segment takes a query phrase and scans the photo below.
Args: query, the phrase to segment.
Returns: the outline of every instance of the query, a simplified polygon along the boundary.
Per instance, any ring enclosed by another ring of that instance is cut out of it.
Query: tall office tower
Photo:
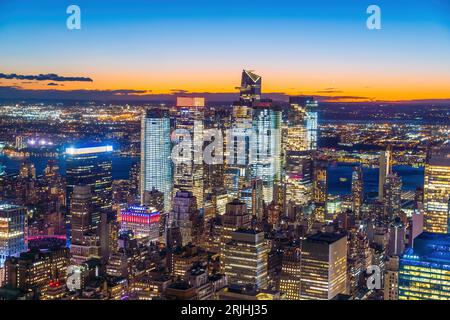
[[[251,71],[247,70],[243,70],[242,73],[240,91],[240,102],[246,105],[251,106],[254,102],[258,102],[261,98],[261,90],[262,80],[261,76],[255,74]]]
[[[261,179],[252,179],[250,185],[246,185],[241,187],[239,194],[239,198],[246,203],[249,214],[255,217],[260,221],[263,217],[264,212],[263,195],[264,197],[263,190],[263,183]]]
[[[272,202],[274,198],[275,184],[279,182],[281,178],[281,112],[273,105],[271,100],[265,100],[257,103],[253,105],[252,130],[252,137],[250,145],[250,166],[252,179],[261,179],[263,183],[263,198],[266,204]]]
[[[133,201],[135,201],[135,200],[140,193],[140,164],[138,163],[134,163],[136,164],[133,164],[130,170],[129,177],[129,192],[131,196]]]
[[[75,264],[81,264],[91,258],[101,258],[101,246],[99,234],[101,233],[101,225],[94,225],[92,222],[92,215],[95,210],[93,197],[92,187],[88,185],[74,185],[70,202],[70,230],[71,246],[70,244],[71,261]],[[107,214],[102,211],[102,215]]]
[[[196,198],[191,191],[177,191],[177,192],[173,200],[173,207],[169,217],[169,228],[176,227],[180,228],[182,239],[182,247],[190,243],[198,244],[200,240],[202,228],[202,224],[201,217],[197,208],[197,203]]]
[[[196,199],[198,208],[202,208],[204,200],[204,174],[203,151],[203,143],[204,115],[205,99],[200,97],[177,97],[177,111],[174,138],[176,145],[172,151],[175,158],[171,159],[174,163],[174,195],[177,191],[186,190],[192,192]]]
[[[160,232],[160,212],[156,210],[156,208],[148,206],[131,206],[121,211],[121,230],[129,232],[131,231],[134,237],[138,239],[142,239],[148,243],[151,242],[156,242],[159,240]]]
[[[389,226],[389,240],[387,250],[387,256],[398,256],[403,254],[405,248],[406,232],[406,228],[400,218],[396,217]]]
[[[27,251],[27,244],[26,240],[28,223],[27,222],[27,217],[26,208],[24,207],[8,204],[0,204],[0,268],[3,268],[6,257],[18,257],[21,252]]]
[[[450,217],[450,147],[447,147],[431,151],[428,156],[427,162],[425,168],[424,195],[425,223],[425,231],[439,233],[450,233],[449,229]]]
[[[280,291],[286,294],[286,298],[289,300],[299,300],[300,298],[301,265],[301,242],[295,241],[286,246],[284,250],[282,260],[282,264],[280,280]]]
[[[449,255],[450,247],[450,234],[445,234],[424,232],[414,240],[414,249],[410,248],[406,250],[404,255],[400,259],[398,286],[399,290],[399,300],[450,300],[450,259]]]
[[[360,219],[362,218],[361,213],[362,206],[364,198],[363,177],[362,167],[358,166],[353,168],[352,177],[352,205],[353,211],[355,218]]]
[[[66,148],[65,152],[66,158],[66,177],[67,189],[66,193],[67,199],[66,203],[69,208],[71,207],[71,199],[73,191],[75,185],[87,185],[91,187],[92,203],[91,220],[90,224],[94,230],[99,226],[102,212],[109,213],[112,209],[112,161],[111,157],[113,149],[112,146],[105,145],[100,146],[84,147],[74,147]]]
[[[167,111],[162,109],[146,109],[141,121],[141,162],[140,183],[141,205],[144,198],[144,192],[156,189],[164,194],[164,209],[166,213],[171,210],[172,191],[172,172],[170,118]]]
[[[231,128],[227,131],[227,135],[224,140],[226,145],[225,154],[226,165],[228,174],[233,174],[239,186],[249,181],[250,175],[249,165],[250,161],[250,141],[252,134],[252,108],[244,105],[240,102],[235,102],[233,105],[233,110],[231,120]],[[227,186],[228,189],[233,186]]]
[[[91,215],[93,210],[92,205],[92,198],[91,187],[88,185],[75,185],[73,188],[72,198],[71,199],[70,214],[71,218],[70,222],[71,226],[71,243],[80,245],[83,244],[83,239],[85,234],[88,233],[93,232],[94,228],[92,224],[92,220]]]
[[[384,287],[383,292],[384,296],[384,300],[398,300],[398,284],[399,262],[399,256],[390,257],[386,263],[386,268],[384,276]]]
[[[345,294],[347,289],[347,238],[344,234],[326,233],[318,233],[308,237],[303,242],[301,256],[301,276],[300,299],[305,300],[328,300],[332,299],[339,294]]]
[[[388,175],[385,180],[384,191],[384,211],[385,211],[384,215],[392,219],[393,218],[401,213],[401,202],[402,182],[401,178],[398,174],[394,173]]]
[[[251,214],[249,213],[245,202],[239,200],[239,199],[235,199],[226,205],[226,211],[224,215],[220,216],[220,228],[221,246],[230,241],[232,232],[238,229],[243,228],[243,229],[250,228],[251,224]]]
[[[327,167],[327,163],[323,162],[316,162],[314,170],[314,176],[313,185],[314,183],[313,192],[313,198],[315,206],[314,210],[314,214],[315,220],[321,222],[325,222],[326,216],[326,206],[328,198],[328,190]]]
[[[350,290],[348,294],[354,295],[356,294],[361,285],[361,284],[365,282],[364,273],[371,263],[372,258],[371,255],[367,233],[357,227],[353,227],[348,230],[348,247],[347,262],[348,286]]]
[[[380,201],[384,201],[384,184],[385,186],[387,176],[391,174],[392,172],[392,147],[389,145],[385,151],[381,152],[379,160],[379,181],[378,194],[378,198]]]
[[[313,139],[317,140],[317,132],[313,133],[313,128],[317,129],[317,118],[316,113],[311,106],[312,104],[308,101],[313,101],[313,99],[300,96],[293,96],[289,98],[290,105],[288,115],[287,132],[284,145],[284,149],[286,172],[286,199],[293,205],[305,205],[312,201],[312,182],[313,164],[312,151],[315,149]]]
[[[306,115],[307,137],[307,150],[316,150],[318,145],[317,146],[318,138],[318,102],[311,97],[307,98],[305,103],[306,109]]]
[[[268,274],[267,272],[268,246],[264,236],[264,232],[250,229],[240,229],[231,233],[231,239],[224,247],[224,271],[228,278],[229,284],[254,285],[256,288],[263,289],[267,287]]]

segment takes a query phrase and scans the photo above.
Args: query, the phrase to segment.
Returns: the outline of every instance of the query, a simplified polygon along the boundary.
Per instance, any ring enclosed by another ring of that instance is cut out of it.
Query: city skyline
[[[379,0],[376,4],[353,0],[283,1],[212,2],[197,0],[192,2],[156,0],[58,2],[47,0],[25,4],[0,0],[0,263],[0,300],[139,301],[160,307],[166,317],[191,315],[219,318],[264,316],[279,317],[278,310],[288,305],[298,310],[309,304],[307,300],[450,300],[450,77],[449,42],[450,3],[442,1]]]
[[[264,85],[267,96],[314,95],[320,100],[357,102],[374,101],[396,101],[450,99],[448,90],[450,63],[445,54],[450,47],[450,23],[449,4],[442,1],[396,2],[380,1],[382,30],[369,30],[366,25],[368,4],[350,0],[337,3],[325,0],[314,3],[287,0],[275,5],[265,1],[245,4],[241,2],[214,3],[203,1],[195,1],[189,4],[133,1],[125,5],[115,2],[105,5],[98,1],[77,1],[81,11],[81,30],[67,30],[66,23],[68,2],[42,1],[21,6],[20,2],[10,3],[2,2],[0,38],[4,44],[0,53],[0,98],[25,98],[62,97],[66,99],[76,96],[89,100],[101,99],[162,100],[181,94],[210,94],[214,101],[229,101],[236,97],[234,88],[240,83],[235,70],[249,69],[265,75]]]

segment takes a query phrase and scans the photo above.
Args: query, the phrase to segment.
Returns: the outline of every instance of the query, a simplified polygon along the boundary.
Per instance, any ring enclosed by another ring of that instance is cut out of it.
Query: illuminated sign
[[[109,145],[105,146],[92,147],[80,148],[73,148],[75,147],[66,148],[66,154],[73,155],[78,155],[89,154],[105,152],[111,152],[113,151],[113,147]]]

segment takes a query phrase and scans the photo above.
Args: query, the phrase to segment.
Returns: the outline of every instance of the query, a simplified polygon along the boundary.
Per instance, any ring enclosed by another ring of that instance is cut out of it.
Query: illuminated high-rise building
[[[198,210],[196,198],[190,191],[178,191],[173,199],[173,208],[169,215],[168,228],[179,228],[182,239],[182,247],[190,243],[197,245],[200,241],[203,222]]]
[[[244,105],[240,102],[236,102],[233,104],[232,123],[225,140],[226,145],[225,154],[226,164],[228,169],[228,173],[234,173],[234,176],[237,181],[238,185],[247,182],[250,178],[250,172],[249,168],[250,158],[250,141],[252,134],[252,108],[248,106]],[[232,186],[226,186],[229,188]]]
[[[273,201],[274,197],[275,184],[280,181],[281,177],[281,111],[274,106],[271,100],[259,102],[253,105],[252,130],[252,134],[250,146],[250,157],[251,175],[253,179],[261,179],[263,183],[263,199],[267,204]]]
[[[285,168],[286,175],[285,179],[286,187],[286,199],[293,205],[305,205],[312,201],[312,189],[313,159],[312,152],[317,148],[317,111],[314,106],[316,103],[313,98],[309,98],[301,96],[293,96],[289,98],[290,105],[289,108],[286,135],[284,142]]]
[[[242,73],[240,91],[240,101],[246,105],[250,105],[255,102],[259,101],[261,98],[261,88],[262,80],[261,76],[257,75],[251,71],[247,70],[243,70]]]
[[[73,190],[75,185],[86,185],[91,187],[92,202],[91,223],[92,229],[97,229],[100,223],[102,213],[109,213],[112,209],[112,160],[111,158],[113,147],[109,145],[98,145],[100,146],[76,147],[66,148],[65,152],[66,162],[67,204],[70,209]]]
[[[7,257],[18,257],[22,251],[23,252],[27,250],[27,244],[26,240],[28,223],[27,222],[27,217],[26,208],[24,207],[8,204],[0,204],[0,268],[2,268]]]
[[[439,233],[450,233],[449,229],[450,219],[450,147],[447,147],[431,151],[428,157],[425,169],[424,194],[425,223],[424,228],[425,231]]]
[[[396,173],[392,173],[387,176],[385,180],[384,191],[383,190],[384,196],[384,211],[385,211],[384,215],[392,219],[393,218],[401,213],[401,203],[402,185],[402,181],[400,176]]]
[[[318,138],[318,103],[313,97],[308,97],[305,102],[306,110],[306,116],[307,140],[306,138],[307,144],[307,150],[316,150],[318,145],[317,146]]]
[[[387,176],[391,174],[392,172],[392,147],[389,145],[385,151],[381,152],[379,160],[379,181],[378,194],[378,198],[380,201],[384,201],[384,184],[385,186]]]
[[[229,284],[251,285],[263,289],[267,287],[268,273],[267,269],[268,249],[267,243],[264,237],[264,232],[250,229],[240,229],[231,233],[231,240],[225,244],[223,253],[224,257],[224,271],[227,276]]]
[[[284,249],[282,260],[282,266],[280,280],[280,291],[286,294],[286,298],[289,300],[299,300],[300,298],[301,267],[301,243],[297,241],[292,243],[287,246]]]
[[[389,258],[389,259],[386,263],[386,268],[384,278],[384,291],[383,289],[384,300],[398,300],[398,286],[399,264],[399,256],[394,256]]]
[[[313,198],[315,206],[314,211],[315,220],[320,222],[324,222],[326,218],[326,208],[328,197],[328,184],[327,163],[323,162],[316,162],[314,170],[314,177]]]
[[[364,198],[363,177],[362,167],[358,166],[353,168],[352,177],[352,187],[351,185],[352,191],[352,206],[354,215],[357,219],[361,219],[361,211]]]
[[[121,225],[120,227],[122,231],[131,231],[134,237],[145,240],[148,242],[155,242],[159,240],[160,232],[160,212],[153,207],[147,206],[131,206],[121,211]]]
[[[205,103],[205,99],[200,97],[177,97],[177,113],[175,121],[176,122],[174,136],[176,145],[173,150],[174,174],[174,178],[173,182],[174,186],[174,196],[177,191],[186,190],[192,192],[196,199],[198,208],[202,208],[204,200],[204,173],[203,150],[204,111]]]
[[[424,232],[414,239],[414,248],[407,249],[405,253],[400,259],[400,263],[398,281],[398,296],[399,300],[450,300],[450,234],[445,234]]]
[[[168,112],[162,109],[146,109],[141,121],[141,156],[140,185],[141,202],[143,205],[145,191],[151,191],[155,189],[164,194],[164,211],[169,212],[171,208],[172,192],[172,170],[170,129],[170,118]]]
[[[234,200],[226,204],[226,210],[224,215],[220,216],[220,225],[216,226],[220,231],[220,245],[219,245],[222,255],[222,264],[224,260],[223,253],[223,249],[226,243],[228,243],[231,239],[232,232],[236,230],[241,228],[245,229],[250,228],[251,224],[251,214],[249,213],[245,202],[241,201],[238,199],[234,199]]]
[[[330,300],[339,294],[345,294],[347,289],[347,238],[345,234],[323,233],[319,233],[307,237],[303,242],[301,256],[301,273],[300,296],[300,300]]]
[[[71,241],[70,245],[71,261],[76,264],[84,263],[86,261],[91,258],[101,258],[101,253],[100,233],[101,229],[100,226],[97,226],[92,223],[92,214],[96,212],[94,197],[91,186],[87,185],[74,185],[69,209],[70,215],[70,235]]]
[[[93,232],[94,228],[93,228],[91,215],[93,210],[92,205],[92,198],[91,187],[88,185],[75,185],[73,189],[71,200],[71,204],[69,209],[71,218],[70,222],[71,226],[71,244],[83,244],[83,238],[86,233]]]

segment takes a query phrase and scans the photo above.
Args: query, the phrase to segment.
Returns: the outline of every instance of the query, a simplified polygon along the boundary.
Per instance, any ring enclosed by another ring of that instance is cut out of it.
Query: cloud
[[[174,102],[179,94],[173,92],[165,94],[156,94],[149,90],[133,90],[129,89],[111,90],[62,90],[57,88],[39,89],[25,89],[18,86],[0,86],[0,99],[17,100],[37,99],[40,100],[57,100],[62,101],[66,100],[73,101],[112,101],[135,102]],[[183,89],[183,95],[190,96],[204,96],[207,102],[231,104],[234,101],[238,100],[239,94],[235,92],[187,92]],[[335,103],[344,102],[365,102],[363,103],[384,102],[371,97],[356,96],[346,95],[332,96],[328,95],[313,95],[318,101],[323,102]],[[263,95],[264,98],[269,98],[278,101],[288,102],[289,96],[287,93],[279,92],[268,92]],[[449,99],[424,100],[420,102],[446,103],[450,103],[450,96]],[[407,100],[403,102],[414,102]],[[310,97],[310,95],[302,95]]]
[[[339,93],[342,93],[342,91],[336,88],[325,88],[325,89],[318,91],[316,91],[316,93],[321,94]]]
[[[50,83],[48,83],[47,86],[65,86],[63,84],[59,84],[52,82]]]
[[[19,75],[14,73],[10,74],[8,74],[0,73],[0,79],[6,79],[11,80],[9,79],[26,80],[44,81],[67,82],[92,82],[94,81],[90,78],[86,77],[66,77],[55,74],[50,74],[28,75]]]

